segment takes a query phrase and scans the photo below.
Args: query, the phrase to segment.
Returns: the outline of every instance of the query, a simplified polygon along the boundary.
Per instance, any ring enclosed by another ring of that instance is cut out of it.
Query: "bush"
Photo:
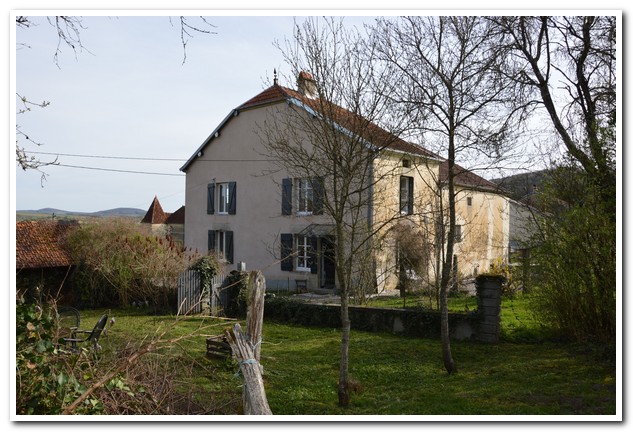
[[[87,390],[83,377],[90,377],[94,360],[83,351],[76,353],[67,352],[56,345],[56,309],[54,303],[44,304],[25,301],[24,297],[20,296],[16,306],[16,413],[22,415],[61,414],[64,408]],[[103,407],[97,399],[90,398],[78,408],[77,413],[88,414],[100,414]]]
[[[227,317],[245,317],[247,312],[247,293],[248,273],[244,272],[232,271],[225,280],[222,289],[226,291],[227,301],[228,299],[224,312]]]
[[[75,260],[80,263],[80,271],[74,281],[84,296],[84,303],[93,306],[101,305],[101,301],[109,302],[116,300],[121,307],[126,307],[135,302],[149,301],[156,311],[168,311],[170,306],[170,300],[177,289],[178,275],[187,268],[195,257],[167,238],[149,235],[145,229],[135,222],[121,219],[109,219],[85,225],[68,236],[67,243]]]
[[[536,248],[535,258],[540,272],[537,277],[533,296],[535,310],[542,320],[570,339],[582,342],[596,342],[613,346],[616,334],[616,236],[615,215],[610,214],[605,203],[601,202],[599,192],[588,186],[584,195],[562,212],[550,215],[543,222],[542,229],[544,234],[542,243]]]

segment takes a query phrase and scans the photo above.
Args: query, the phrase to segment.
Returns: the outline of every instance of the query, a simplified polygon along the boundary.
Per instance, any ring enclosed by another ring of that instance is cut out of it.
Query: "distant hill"
[[[122,217],[141,218],[145,215],[146,210],[131,208],[118,208],[93,212],[81,212],[69,211],[52,208],[45,208],[37,210],[20,210],[16,211],[16,220],[25,220],[51,218],[55,217],[61,219],[85,218],[106,217]]]

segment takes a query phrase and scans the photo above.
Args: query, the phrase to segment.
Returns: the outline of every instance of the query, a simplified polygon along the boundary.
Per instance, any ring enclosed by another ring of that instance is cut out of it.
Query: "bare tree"
[[[538,17],[502,17],[490,18],[506,36],[508,55],[503,66],[521,87],[527,99],[543,111],[550,120],[565,158],[548,171],[547,188],[540,195],[540,205],[546,209],[548,217],[539,219],[539,230],[535,238],[535,258],[539,264],[539,281],[532,294],[537,300],[535,310],[544,321],[581,341],[595,340],[606,346],[613,345],[616,338],[617,278],[616,252],[617,246],[616,211],[617,201],[616,174],[616,73],[617,67],[616,16],[580,16],[562,17],[542,16]]]
[[[600,191],[603,201],[612,203],[610,208],[615,216],[615,152],[616,98],[616,16],[530,17],[520,16],[490,18],[507,37],[506,41],[508,52],[504,67],[508,74],[521,86],[533,103],[545,109],[556,132],[568,153],[582,168]]]
[[[350,296],[358,292],[367,292],[367,286],[375,287],[376,279],[374,257],[382,229],[395,217],[400,217],[397,200],[392,207],[391,216],[374,217],[374,209],[382,204],[374,201],[378,195],[374,190],[391,172],[388,164],[383,166],[378,155],[399,140],[395,136],[376,125],[387,111],[386,107],[389,82],[382,71],[375,68],[375,50],[366,46],[359,31],[345,28],[341,19],[309,19],[295,28],[294,38],[280,47],[293,73],[300,78],[300,93],[292,92],[295,103],[285,104],[261,126],[260,133],[270,158],[277,161],[280,169],[296,178],[308,179],[322,206],[322,216],[331,224],[334,240],[337,287],[340,291],[342,334],[338,394],[339,406],[349,406],[349,358],[350,322],[348,310]]]
[[[448,322],[447,291],[453,272],[453,254],[456,237],[456,179],[462,172],[456,163],[459,158],[481,159],[483,155],[498,160],[503,154],[503,146],[512,135],[520,110],[511,112],[512,86],[498,72],[498,63],[502,57],[498,36],[494,27],[484,19],[476,17],[405,17],[397,20],[380,19],[374,29],[374,42],[379,48],[382,58],[393,71],[393,98],[401,105],[401,112],[409,118],[413,127],[422,138],[426,146],[438,148],[438,153],[446,155],[442,170],[442,195],[447,203],[448,231],[440,243],[445,246],[442,263],[440,294],[442,349],[445,368],[450,374],[457,371],[450,347]],[[444,236],[443,229],[438,235]]]

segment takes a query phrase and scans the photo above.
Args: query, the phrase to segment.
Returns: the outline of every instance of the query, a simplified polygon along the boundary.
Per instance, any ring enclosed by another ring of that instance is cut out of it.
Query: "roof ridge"
[[[167,218],[167,216],[159,202],[157,196],[155,196],[147,212],[140,223],[160,224],[164,222]]]

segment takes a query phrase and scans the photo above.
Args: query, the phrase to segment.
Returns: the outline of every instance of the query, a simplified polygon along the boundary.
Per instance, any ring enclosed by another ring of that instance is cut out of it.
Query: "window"
[[[318,240],[316,236],[308,236],[289,234],[281,234],[281,270],[286,271],[293,271],[309,272],[316,275],[318,268],[318,261],[317,256]]]
[[[312,181],[309,179],[298,179],[297,183],[298,195],[298,214],[312,214],[313,210],[313,192]]]
[[[401,214],[405,215],[409,215],[413,214],[413,195],[414,177],[402,176],[400,178],[400,210]]]
[[[300,271],[310,271],[311,252],[310,238],[306,236],[296,236],[297,241],[296,244],[297,255],[296,262],[297,262],[296,269]]]
[[[299,178],[295,179],[287,178],[282,180],[282,198],[281,203],[282,209],[282,215],[292,215],[295,208],[294,213],[299,216],[313,215],[319,215],[323,213],[323,180],[320,176],[310,178]]]
[[[209,183],[207,189],[207,214],[215,214],[217,209],[217,214],[230,215],[236,214],[236,182],[229,182],[225,183]]]
[[[462,225],[456,225],[455,228],[455,234],[454,239],[455,243],[458,243],[462,241]]]
[[[402,166],[405,168],[410,168],[411,166],[411,161],[408,159],[403,159],[402,162]]]
[[[467,206],[469,206],[469,207],[473,205],[472,197],[467,197]]]
[[[218,193],[218,214],[228,214],[229,204],[229,183],[221,183],[217,185]]]
[[[233,264],[233,256],[234,252],[233,241],[233,231],[209,230],[208,233],[208,248],[209,252],[214,252],[220,260],[221,259],[226,260],[229,264]]]

